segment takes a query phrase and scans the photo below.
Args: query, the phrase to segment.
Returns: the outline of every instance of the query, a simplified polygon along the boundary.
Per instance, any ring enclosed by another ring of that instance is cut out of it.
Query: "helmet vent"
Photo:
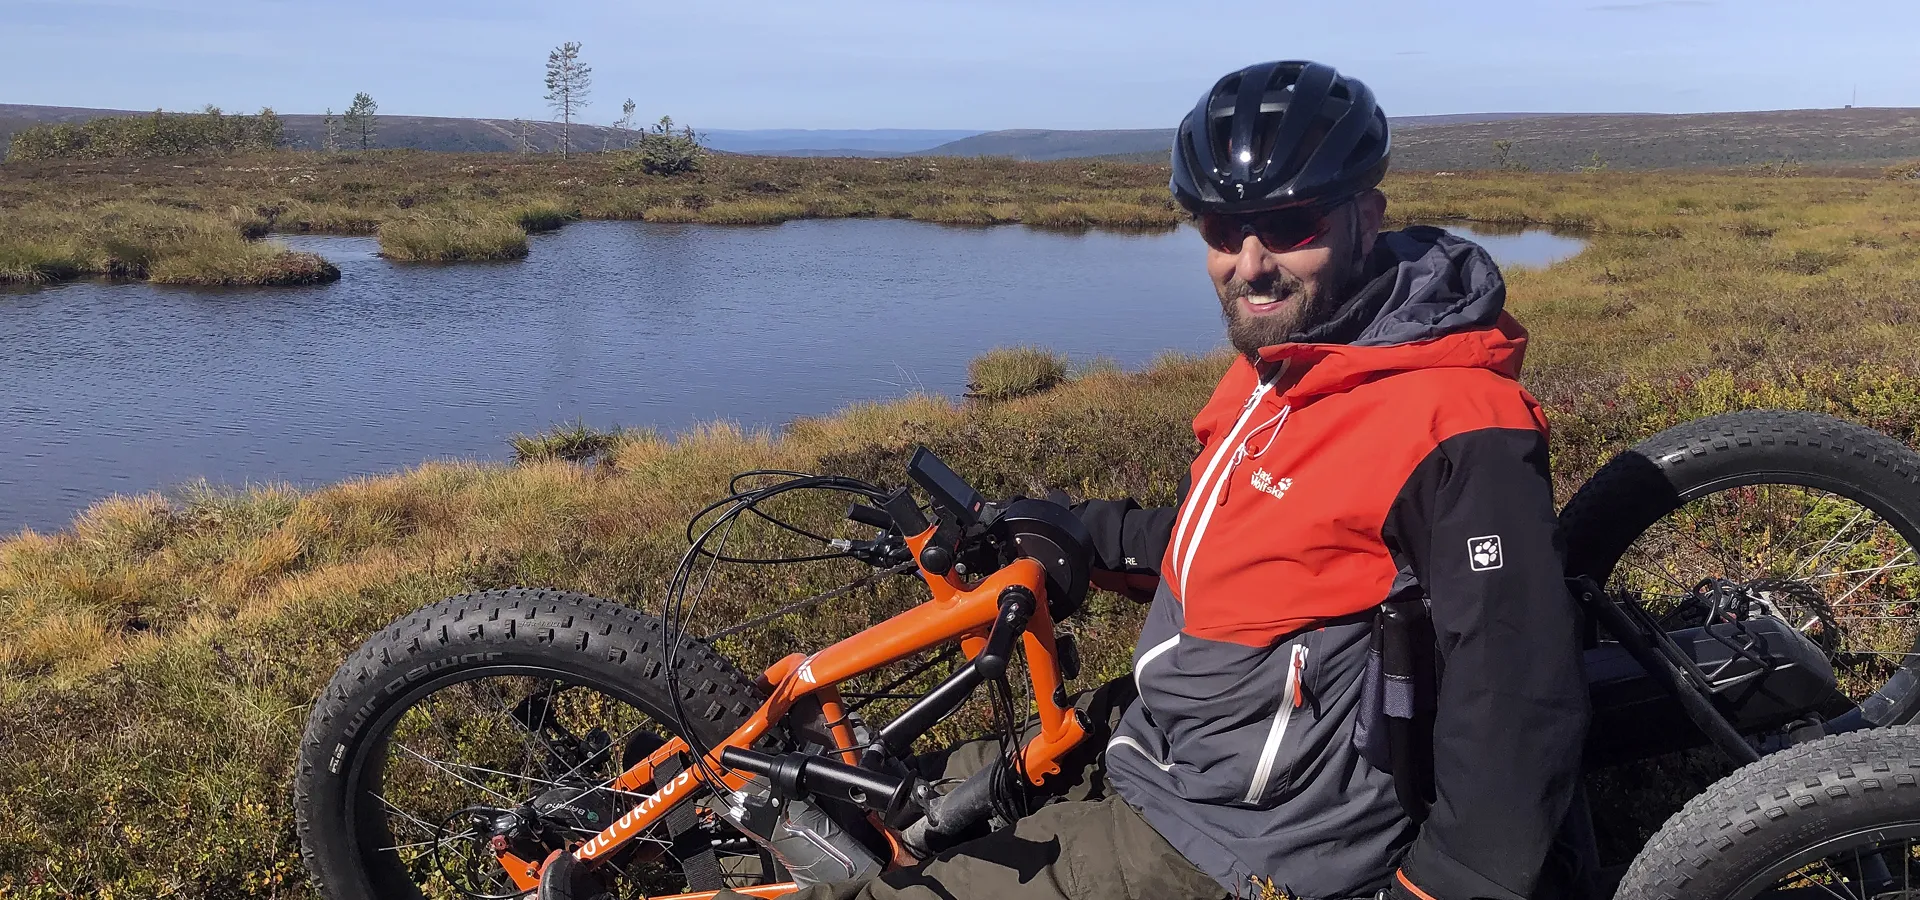
[[[1258,63],[1219,79],[1202,98],[1177,132],[1171,186],[1176,200],[1190,211],[1238,213],[1334,203],[1377,185],[1388,166],[1389,127],[1368,88],[1323,64],[1301,61]]]

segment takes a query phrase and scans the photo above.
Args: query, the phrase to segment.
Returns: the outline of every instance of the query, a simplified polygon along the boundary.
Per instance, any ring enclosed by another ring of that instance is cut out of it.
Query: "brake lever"
[[[862,562],[880,568],[891,567],[911,560],[911,553],[898,534],[888,534],[880,539],[871,541],[862,540],[834,539],[829,542],[829,546]]]

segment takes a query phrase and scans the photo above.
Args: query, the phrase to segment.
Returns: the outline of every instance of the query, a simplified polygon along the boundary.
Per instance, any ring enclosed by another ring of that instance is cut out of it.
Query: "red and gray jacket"
[[[1109,743],[1107,762],[1115,788],[1186,857],[1235,893],[1257,895],[1257,878],[1307,900],[1371,896],[1391,884],[1403,895],[1438,900],[1527,900],[1573,793],[1588,711],[1575,608],[1563,583],[1543,415],[1517,380],[1527,334],[1503,309],[1505,285],[1481,248],[1431,227],[1383,234],[1369,263],[1372,276],[1334,322],[1293,342],[1262,349],[1258,363],[1237,359],[1193,424],[1201,451],[1177,509],[1147,511],[1120,502],[1087,513],[1103,558],[1135,572],[1156,570],[1162,578],[1133,660],[1140,695]],[[1439,659],[1432,741],[1435,799],[1425,823],[1414,825],[1396,797],[1392,776],[1366,760],[1355,732],[1367,683],[1372,612],[1384,602],[1424,598],[1433,619]]]

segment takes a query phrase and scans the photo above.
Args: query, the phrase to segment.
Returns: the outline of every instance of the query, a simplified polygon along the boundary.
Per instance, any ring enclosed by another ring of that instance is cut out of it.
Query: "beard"
[[[1310,330],[1331,320],[1340,309],[1339,286],[1326,279],[1308,282],[1283,270],[1251,281],[1234,278],[1217,288],[1230,343],[1239,352],[1251,360],[1257,360],[1260,348],[1289,342],[1294,335]],[[1273,297],[1279,303],[1294,303],[1292,310],[1253,315],[1242,310],[1240,300],[1251,296]]]

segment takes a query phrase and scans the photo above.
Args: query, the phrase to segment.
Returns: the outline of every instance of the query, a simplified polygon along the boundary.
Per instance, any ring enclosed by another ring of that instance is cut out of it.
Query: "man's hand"
[[[1150,603],[1161,582],[1157,568],[1169,540],[1175,510],[1171,508],[1144,509],[1132,500],[1084,500],[1077,502],[1058,489],[1047,491],[1046,499],[1069,508],[1087,528],[1094,543],[1094,560],[1089,579],[1094,587],[1121,595],[1140,603]]]

